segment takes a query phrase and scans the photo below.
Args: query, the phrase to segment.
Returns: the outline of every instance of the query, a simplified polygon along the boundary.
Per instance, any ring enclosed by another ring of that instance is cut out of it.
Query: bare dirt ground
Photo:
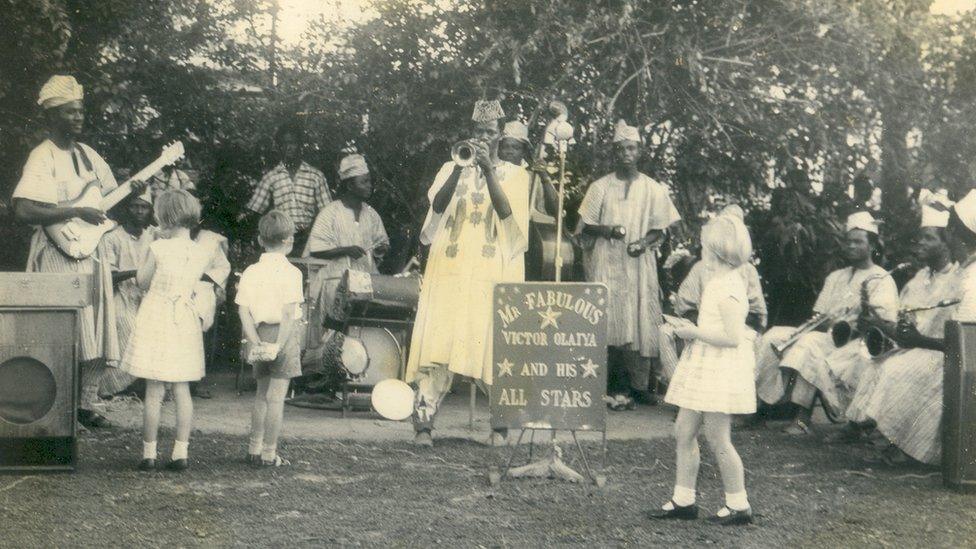
[[[141,449],[139,433],[129,427],[82,436],[79,469],[75,474],[0,476],[0,547],[159,546],[382,546],[521,547],[560,546],[885,547],[976,547],[976,497],[944,490],[937,470],[920,467],[889,469],[871,462],[877,450],[867,445],[843,446],[825,445],[820,436],[795,441],[773,429],[740,432],[734,436],[746,465],[750,499],[759,516],[754,526],[722,529],[702,520],[681,524],[653,522],[644,517],[644,511],[669,499],[673,478],[673,443],[663,433],[640,430],[635,440],[611,440],[607,467],[608,485],[602,489],[545,480],[507,480],[492,489],[486,481],[486,467],[501,464],[505,454],[477,443],[484,434],[441,437],[433,451],[414,448],[396,423],[393,437],[299,438],[291,431],[280,447],[293,466],[277,469],[255,469],[242,462],[246,442],[237,427],[196,432],[191,444],[191,469],[183,474],[135,472]],[[722,503],[721,482],[705,448],[699,493],[704,512],[713,513]],[[672,413],[666,407],[640,410],[651,425],[668,424]],[[161,457],[169,456],[172,430],[161,434]],[[286,421],[315,419],[287,408]],[[586,449],[599,459],[599,445],[586,441]],[[455,405],[454,414],[465,424],[467,411]],[[580,466],[569,446],[563,446],[571,464]]]

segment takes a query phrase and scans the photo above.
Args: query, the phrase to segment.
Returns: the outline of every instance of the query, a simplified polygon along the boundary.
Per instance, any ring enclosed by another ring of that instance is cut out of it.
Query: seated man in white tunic
[[[477,103],[474,117],[475,165],[465,167],[451,161],[444,164],[428,192],[430,207],[421,231],[421,242],[430,246],[410,348],[405,380],[417,386],[414,417],[417,444],[430,447],[434,416],[456,373],[490,385],[492,381],[491,343],[492,295],[494,283],[524,281],[524,253],[527,248],[529,189],[528,172],[523,168],[497,159],[497,146],[500,134],[499,119],[505,115],[496,101]],[[492,443],[499,443],[505,436],[499,431],[492,434]]]
[[[876,265],[872,257],[879,245],[877,222],[866,212],[857,212],[848,218],[845,251],[850,266],[829,273],[812,311],[825,315],[830,319],[818,329],[806,333],[779,357],[772,346],[782,344],[792,336],[796,329],[792,327],[773,327],[764,334],[757,358],[757,396],[764,402],[775,405],[786,397],[798,407],[796,418],[785,432],[794,435],[808,434],[811,415],[818,391],[824,392],[833,387],[826,361],[831,353],[848,352],[842,347],[837,349],[829,329],[840,320],[854,325],[862,311],[862,297],[867,297],[867,304],[879,318],[894,322],[898,308],[897,286],[884,269]],[[860,341],[855,339],[844,345],[861,345]]]
[[[939,464],[942,456],[941,425],[943,406],[943,374],[944,342],[940,335],[930,336],[906,322],[898,326],[896,341],[903,348],[910,350],[887,361],[865,407],[865,414],[877,423],[877,428],[893,445],[885,454],[885,460],[890,463],[910,458],[926,464]],[[960,262],[956,283],[960,301],[952,316],[955,321],[976,322],[976,190],[972,192],[952,207],[946,230],[946,237],[953,260]]]

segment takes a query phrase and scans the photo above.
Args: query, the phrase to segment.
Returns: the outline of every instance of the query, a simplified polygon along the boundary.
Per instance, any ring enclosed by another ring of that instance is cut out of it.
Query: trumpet
[[[851,322],[841,320],[832,325],[830,330],[833,343],[838,348],[861,336],[854,326]],[[883,274],[875,275],[867,278],[862,282],[860,292],[860,309],[862,313],[869,310],[871,306],[869,302],[870,296],[868,289],[868,284],[876,280],[882,279],[898,271],[902,270],[911,266],[911,263],[901,263]]]
[[[802,324],[791,334],[789,338],[779,344],[774,343],[770,344],[774,352],[778,357],[782,357],[785,352],[805,335],[831,322],[834,316],[823,313],[816,313],[809,319]]]
[[[475,165],[477,156],[476,149],[476,141],[472,139],[458,141],[452,146],[451,153],[452,160],[459,166],[464,167],[470,167]]]
[[[898,350],[898,344],[891,338],[880,327],[872,326],[864,333],[864,342],[868,352],[872,358],[876,358],[883,357],[894,351]],[[948,307],[958,304],[960,299],[951,299],[949,300],[943,300],[934,305],[904,309],[900,310],[898,314],[898,325],[915,324],[914,317],[914,313],[929,310]]]

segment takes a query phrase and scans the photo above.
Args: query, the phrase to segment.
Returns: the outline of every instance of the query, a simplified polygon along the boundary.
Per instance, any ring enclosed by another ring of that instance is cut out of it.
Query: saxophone
[[[849,342],[861,336],[858,330],[848,321],[842,320],[835,323],[831,326],[831,334],[834,345],[839,348],[845,345]],[[861,315],[872,308],[869,301],[870,297],[870,293],[868,286],[871,282],[887,277],[898,271],[902,270],[911,266],[911,264],[906,262],[897,265],[883,274],[875,275],[867,278],[862,282],[860,290],[860,307]]]

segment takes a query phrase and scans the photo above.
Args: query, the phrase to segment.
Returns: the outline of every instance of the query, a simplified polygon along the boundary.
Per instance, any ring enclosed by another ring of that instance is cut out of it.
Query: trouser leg
[[[790,401],[805,409],[811,409],[816,396],[817,388],[797,374],[791,393]]]
[[[90,411],[94,411],[94,406],[99,400],[98,394],[101,383],[106,370],[106,366],[103,359],[95,359],[79,363],[80,376],[79,387],[80,385],[79,409]]]
[[[629,351],[625,354],[630,388],[633,390],[643,392],[648,390],[650,383],[650,377],[652,365],[652,361],[651,357],[645,357],[640,355],[638,351]]]
[[[443,399],[450,390],[453,380],[453,373],[449,371],[447,365],[437,365],[420,369],[415,382],[417,386],[414,408],[413,421],[415,431],[432,431],[434,419]]]
[[[626,349],[612,346],[608,348],[608,370],[607,395],[625,395],[629,393],[631,385],[627,364]]]

